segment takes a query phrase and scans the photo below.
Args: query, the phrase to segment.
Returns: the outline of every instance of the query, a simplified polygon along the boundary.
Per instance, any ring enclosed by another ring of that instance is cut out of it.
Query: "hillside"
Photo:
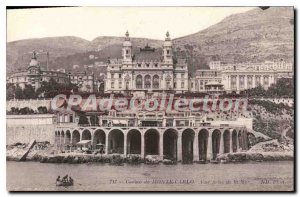
[[[294,13],[292,7],[272,7],[265,10],[257,8],[244,13],[236,14],[227,17],[220,22],[208,28],[191,35],[174,39],[174,46],[175,54],[180,57],[187,58],[189,66],[189,73],[192,75],[196,69],[203,68],[208,68],[208,62],[212,60],[219,60],[227,62],[254,62],[283,59],[293,63],[294,55]],[[104,62],[109,58],[121,58],[121,48],[124,37],[116,37],[102,36],[90,41],[75,37],[59,37],[35,39],[24,40],[7,43],[7,73],[22,67],[28,63],[30,57],[29,53],[25,59],[23,54],[35,50],[42,50],[50,52],[51,64],[51,69],[64,68],[68,70],[73,69],[73,65],[78,65],[80,70],[85,65],[92,65],[98,62]],[[152,47],[161,47],[163,41],[143,38],[132,38],[133,45],[135,50],[148,44]],[[89,58],[92,54],[94,58]]]
[[[286,8],[271,7],[270,9],[264,10],[257,8],[244,13],[232,15],[224,19],[220,22],[206,29],[194,34],[175,39],[174,43],[177,47],[177,51],[181,52],[187,52],[188,55],[193,55],[194,61],[204,56],[206,61],[217,60],[228,62],[258,62],[268,60],[286,59],[288,61],[293,62],[294,56],[294,15],[292,7]]]

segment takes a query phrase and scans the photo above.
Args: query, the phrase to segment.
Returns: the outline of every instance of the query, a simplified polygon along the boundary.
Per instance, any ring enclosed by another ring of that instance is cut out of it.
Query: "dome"
[[[38,61],[35,59],[31,59],[31,63],[30,61],[29,66],[38,66]]]

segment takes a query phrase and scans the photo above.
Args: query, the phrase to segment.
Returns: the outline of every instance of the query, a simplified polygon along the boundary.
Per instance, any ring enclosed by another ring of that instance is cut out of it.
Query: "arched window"
[[[158,89],[159,87],[159,76],[158,75],[154,75],[153,78],[153,87],[154,89]]]
[[[142,89],[143,85],[143,80],[141,75],[138,75],[136,78],[136,88],[138,89]]]
[[[144,79],[145,87],[146,88],[151,88],[151,77],[148,75],[146,75]]]

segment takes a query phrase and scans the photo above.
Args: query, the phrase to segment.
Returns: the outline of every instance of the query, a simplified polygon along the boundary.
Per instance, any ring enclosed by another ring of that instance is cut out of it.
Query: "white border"
[[[5,196],[12,195],[6,191],[6,160],[5,155],[6,123],[5,117],[6,101],[5,97],[6,73],[5,71],[6,65],[6,6],[295,6],[295,9],[299,8],[300,1],[294,0],[274,0],[270,1],[266,0],[253,0],[249,1],[235,0],[226,1],[218,0],[213,0],[202,2],[195,0],[150,0],[112,0],[102,1],[92,0],[2,0],[0,7],[0,44],[0,63],[2,70],[0,74],[1,79],[0,86],[3,91],[0,96],[1,102],[0,101],[1,109],[0,114],[1,118],[0,127],[1,152],[3,153],[0,163],[1,174],[0,181],[0,195]],[[121,195],[119,194],[98,193],[98,195],[106,196],[109,195]],[[264,196],[264,193],[258,194],[254,193],[255,196]],[[300,123],[299,112],[297,118],[298,125]],[[297,76],[299,76],[300,69],[298,67],[297,72]],[[165,194],[153,194],[151,195],[161,196]],[[300,88],[297,83],[297,92],[299,92]],[[299,25],[299,20],[295,20],[297,23],[295,27]],[[61,197],[64,194],[54,194]],[[83,196],[87,194],[77,194],[76,195]],[[295,55],[299,56],[299,50]],[[134,193],[138,195],[142,195],[142,193]],[[299,96],[297,99],[297,103],[299,103]],[[299,133],[297,136],[297,140],[299,140]],[[206,194],[200,193],[200,195],[208,195]],[[298,184],[295,188],[299,189]],[[296,183],[300,183],[298,179]],[[288,193],[283,195],[289,195]],[[36,195],[42,195],[41,193]],[[297,48],[296,44],[295,48]],[[299,153],[297,155],[298,158]]]

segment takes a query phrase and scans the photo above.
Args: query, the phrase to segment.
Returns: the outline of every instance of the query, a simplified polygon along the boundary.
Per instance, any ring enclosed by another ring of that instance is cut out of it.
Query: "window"
[[[114,82],[111,82],[111,88],[114,89]]]
[[[155,67],[158,67],[158,64],[156,62]]]
[[[169,55],[170,51],[168,49],[167,51],[167,55]]]
[[[138,67],[141,67],[141,64],[138,64]]]
[[[129,54],[129,50],[126,50],[126,54]]]
[[[149,67],[149,64],[147,62],[146,66]]]
[[[123,77],[121,76],[123,75],[119,74],[119,78]]]
[[[119,82],[119,89],[123,88],[122,87],[122,82]]]
[[[191,88],[193,88],[193,83],[191,83]]]
[[[181,88],[184,88],[184,82],[181,82]]]

